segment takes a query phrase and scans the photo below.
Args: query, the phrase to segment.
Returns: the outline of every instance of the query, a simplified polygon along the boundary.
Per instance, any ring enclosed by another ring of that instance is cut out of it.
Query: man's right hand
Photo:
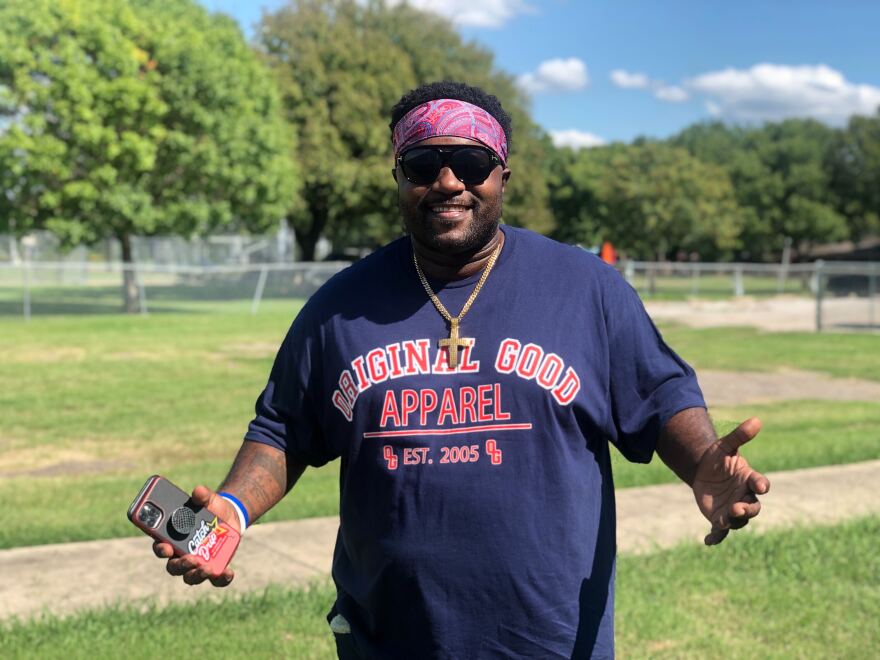
[[[232,569],[228,565],[221,574],[216,574],[204,568],[206,562],[198,556],[191,554],[175,557],[173,547],[169,544],[154,540],[153,550],[157,557],[167,559],[166,570],[170,575],[182,576],[185,583],[191,585],[196,585],[208,580],[216,587],[224,587],[230,584],[234,576]],[[192,492],[192,503],[206,508],[238,532],[240,532],[238,515],[232,504],[207,487],[199,485]]]

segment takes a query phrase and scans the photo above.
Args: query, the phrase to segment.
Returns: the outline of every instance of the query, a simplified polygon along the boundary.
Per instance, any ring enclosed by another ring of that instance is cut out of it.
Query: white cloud
[[[499,28],[518,14],[527,13],[535,13],[535,8],[520,0],[484,0],[478,3],[471,0],[408,0],[408,4],[416,8],[437,13],[449,19],[456,25],[476,27]],[[403,0],[392,0],[391,5],[401,4]]]
[[[701,93],[709,97],[709,112],[716,110],[719,117],[735,121],[754,122],[779,120],[790,117],[810,117],[832,124],[843,124],[851,114],[873,114],[880,103],[880,88],[865,84],[855,84],[847,81],[841,73],[825,65],[809,66],[793,66],[762,63],[745,70],[731,68],[703,74],[686,81],[685,86],[691,91]]]
[[[574,129],[558,130],[550,131],[551,138],[553,143],[556,147],[570,147],[574,149],[589,148],[603,145],[607,142],[602,138],[592,133],[581,131]]]
[[[544,61],[540,64],[535,72],[520,75],[517,81],[521,88],[532,94],[536,94],[544,92],[573,91],[585,88],[589,82],[588,70],[584,62],[574,57],[565,59],[557,58]]]
[[[686,90],[679,86],[667,85],[663,80],[653,80],[643,73],[633,73],[620,69],[611,71],[610,78],[612,83],[618,87],[626,89],[649,89],[653,91],[655,97],[663,102],[680,103],[689,100],[689,95]]]
[[[689,100],[689,94],[682,88],[678,86],[668,86],[660,84],[654,87],[654,94],[657,99],[668,102],[675,103],[680,103]]]
[[[611,72],[610,76],[612,83],[619,87],[629,89],[643,89],[648,87],[650,83],[648,76],[642,73],[632,73],[618,69]]]

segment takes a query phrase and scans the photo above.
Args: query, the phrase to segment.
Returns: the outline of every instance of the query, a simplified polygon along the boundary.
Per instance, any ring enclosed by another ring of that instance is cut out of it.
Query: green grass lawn
[[[750,416],[758,416],[764,425],[760,434],[741,450],[754,468],[766,472],[849,463],[880,458],[880,403],[825,401],[787,401],[779,403],[747,406],[740,408],[716,408],[712,411],[718,435],[729,432]],[[629,463],[616,452],[612,452],[612,460],[615,486],[619,488],[677,482],[677,477],[655,456],[651,463],[646,465]]]
[[[151,471],[145,464],[136,475],[120,473],[28,479],[17,478],[0,480],[0,499],[5,511],[0,529],[0,549],[22,546],[132,536],[141,534],[126,517],[126,511]],[[260,520],[268,522],[338,514],[338,464],[334,463],[319,470],[308,470],[298,483],[294,492]],[[187,490],[200,483],[215,487],[227,473],[233,453],[228,458],[207,462],[189,462],[177,467],[154,470]]]
[[[265,382],[276,349],[301,303],[266,300],[257,316],[248,315],[249,304],[213,303],[212,313],[168,313],[145,316],[95,315],[40,317],[26,323],[16,318],[0,318],[0,500],[4,505],[0,548],[138,534],[123,514],[148,474],[161,473],[188,489],[200,482],[215,486],[224,475],[253,411],[253,402]],[[712,411],[722,431],[754,413],[764,419],[765,431],[744,451],[756,467],[766,471],[869,459],[880,456],[880,403],[799,402]],[[754,369],[794,366],[841,374],[880,378],[880,336],[840,334],[768,334],[747,330],[693,330],[670,326],[665,333],[671,344],[698,367]],[[338,465],[308,471],[292,494],[266,516],[265,521],[336,514],[338,502]],[[675,478],[656,459],[652,465],[615,464],[615,478],[618,488],[671,481]]]
[[[873,517],[832,526],[773,531],[762,535],[737,533],[716,549],[690,544],[645,556],[621,556],[618,561],[616,627],[617,652],[620,658],[870,658],[880,643],[880,556],[876,551],[876,539],[880,537],[880,518]],[[36,622],[6,624],[0,631],[0,656],[7,658],[149,658],[166,656],[170,651],[201,649],[214,658],[261,657],[334,658],[333,643],[324,616],[334,598],[334,590],[324,583],[306,591],[273,590],[215,604],[174,605],[162,610],[139,611],[127,606],[62,619],[48,617]]]
[[[774,532],[761,535],[734,536],[717,548],[690,545],[641,557],[622,557],[618,567],[617,641],[621,658],[874,658],[880,643],[880,559],[875,546],[880,534],[880,518],[874,517],[838,525]]]
[[[118,468],[107,473],[0,479],[0,499],[5,505],[4,523],[0,528],[0,548],[137,535],[137,531],[125,517],[125,512],[152,467],[144,463],[138,470]],[[764,420],[765,428],[743,451],[755,468],[764,472],[868,460],[880,457],[880,404],[798,401],[741,409],[723,409],[724,419],[739,420],[755,413]],[[263,522],[333,515],[338,512],[338,461],[319,469],[308,469],[293,492],[263,518]],[[215,487],[225,475],[234,447],[229,454],[210,461],[190,461],[156,470],[186,489],[202,482]],[[657,458],[647,465],[629,463],[613,452],[615,485],[619,488],[676,482],[676,476]],[[727,432],[736,425],[733,420],[718,423],[719,432]]]
[[[836,376],[880,380],[880,334],[830,333],[821,334],[788,332],[782,333],[763,332],[750,327],[733,327],[697,329],[676,325],[666,325],[661,328],[665,339],[672,347],[697,368],[742,371],[770,371],[785,367],[823,372]]]

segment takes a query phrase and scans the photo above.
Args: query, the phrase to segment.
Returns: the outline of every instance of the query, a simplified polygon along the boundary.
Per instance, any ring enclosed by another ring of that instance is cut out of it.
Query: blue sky
[[[584,146],[616,140],[628,141],[640,135],[664,138],[697,121],[715,118],[730,122],[752,123],[791,117],[813,117],[832,125],[842,125],[852,113],[871,114],[880,103],[880,3],[864,1],[742,0],[738,2],[669,0],[651,2],[548,0],[410,0],[410,4],[441,13],[452,19],[465,39],[476,41],[494,54],[496,67],[516,77],[532,98],[533,117],[561,144]],[[233,15],[250,35],[252,24],[259,19],[261,5],[271,9],[282,5],[284,0],[201,0],[207,8]]]

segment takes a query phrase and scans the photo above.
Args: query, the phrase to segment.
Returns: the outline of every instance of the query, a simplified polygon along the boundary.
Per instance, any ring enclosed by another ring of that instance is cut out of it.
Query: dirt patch
[[[655,640],[648,643],[648,650],[652,652],[658,653],[662,651],[668,651],[676,647],[681,645],[681,641],[671,640]]]
[[[94,460],[90,461],[64,461],[39,468],[31,469],[7,471],[0,471],[0,478],[32,477],[76,476],[103,473],[118,469],[131,468],[133,464],[123,461]]]
[[[138,464],[141,452],[113,443],[83,440],[74,449],[45,444],[18,448],[0,453],[0,478],[71,476],[90,474],[98,474],[128,468]]]
[[[253,358],[271,358],[275,356],[279,348],[279,344],[275,343],[266,343],[255,342],[251,343],[240,343],[223,345],[220,349],[223,353]]]
[[[170,360],[180,357],[185,354],[179,351],[159,350],[152,349],[149,351],[127,351],[107,353],[100,355],[101,361],[116,362],[161,362]]]
[[[675,322],[698,328],[728,326],[751,326],[767,331],[799,331],[814,332],[816,328],[816,301],[812,298],[789,296],[780,296],[759,299],[744,296],[723,300],[695,300],[674,302],[646,301],[645,306],[650,316],[656,321]],[[873,309],[869,298],[850,297],[824,300],[822,309],[823,329],[847,329],[880,330],[880,302],[875,297]]]
[[[22,437],[6,437],[0,436],[0,461],[2,461],[6,454],[15,450],[29,447],[29,440]]]
[[[79,347],[47,347],[45,348],[18,348],[0,352],[0,361],[7,363],[22,364],[45,364],[61,362],[79,362],[86,358],[86,349]]]
[[[698,370],[697,376],[707,402],[710,406],[735,406],[787,400],[880,401],[880,382],[851,378],[837,378],[821,373],[791,369],[783,369],[775,372],[742,372],[707,370]]]

